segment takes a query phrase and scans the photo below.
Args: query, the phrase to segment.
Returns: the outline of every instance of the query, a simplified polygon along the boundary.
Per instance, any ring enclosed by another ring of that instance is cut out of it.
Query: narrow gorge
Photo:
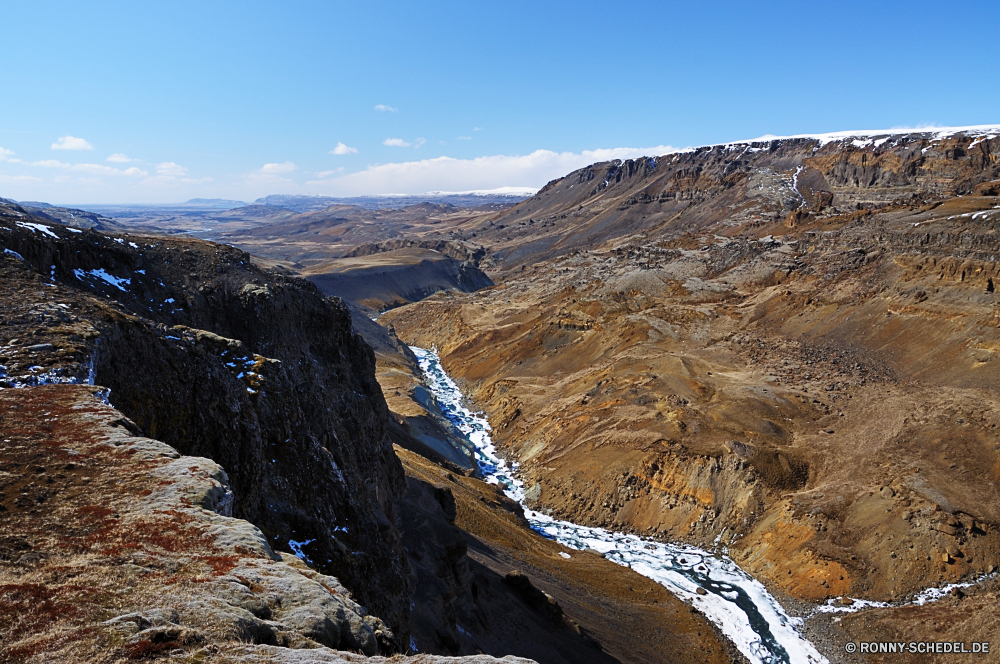
[[[781,606],[767,591],[725,556],[689,546],[672,545],[554,519],[543,512],[524,507],[525,518],[539,534],[581,552],[596,553],[658,582],[711,619],[749,661],[758,664],[772,664],[793,662],[819,663],[827,661],[796,631],[802,620],[789,617]],[[501,485],[508,496],[523,506],[525,495],[523,484],[504,460],[498,456],[489,434],[490,423],[463,405],[464,399],[460,390],[441,368],[439,358],[433,350],[412,348],[444,416],[453,422],[476,446],[478,464],[487,483]]]

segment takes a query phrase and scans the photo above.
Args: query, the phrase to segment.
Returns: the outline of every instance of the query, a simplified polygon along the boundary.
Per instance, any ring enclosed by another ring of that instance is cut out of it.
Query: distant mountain
[[[11,216],[17,216],[21,214],[28,214],[45,221],[78,228],[90,228],[106,231],[122,229],[121,225],[111,219],[97,213],[80,209],[55,206],[46,202],[28,201],[20,202],[0,198],[0,207]]]
[[[266,220],[277,220],[284,219],[297,215],[294,211],[279,206],[252,204],[226,210],[217,214],[217,218],[232,218]]]
[[[335,205],[350,205],[370,210],[389,209],[398,209],[423,203],[446,204],[461,208],[510,205],[530,197],[535,193],[535,189],[517,188],[502,188],[504,189],[463,192],[429,192],[417,195],[388,195],[352,197],[339,197],[292,195],[269,195],[254,201],[254,205],[268,205],[286,208],[299,212],[309,212],[322,210]]]
[[[242,201],[214,198],[210,199],[202,198],[192,198],[181,205],[186,205],[204,207],[235,208],[244,206],[247,204]]]

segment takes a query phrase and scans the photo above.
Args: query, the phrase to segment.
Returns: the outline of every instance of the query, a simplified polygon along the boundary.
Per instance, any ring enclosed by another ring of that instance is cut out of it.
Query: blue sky
[[[858,2],[574,2],[338,2],[6,3],[0,67],[0,197],[61,203],[179,202],[195,196],[251,199],[273,193],[345,195],[531,187],[599,159],[776,134],[1000,122],[1000,88],[995,82],[1000,52],[991,36],[996,3]]]

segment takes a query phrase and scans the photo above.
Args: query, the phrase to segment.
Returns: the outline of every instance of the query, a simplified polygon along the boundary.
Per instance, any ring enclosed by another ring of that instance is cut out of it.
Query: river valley
[[[0,468],[0,659],[70,662],[186,656],[297,662],[302,649],[360,650],[369,654],[571,664],[856,664],[879,659],[845,649],[859,642],[984,642],[1000,630],[1000,396],[1000,304],[996,294],[1000,184],[1000,127],[807,137],[714,146],[580,168],[517,204],[461,210],[422,205],[378,217],[338,206],[291,227],[268,223],[240,249],[198,240],[73,227],[7,201],[0,206],[0,389]],[[80,577],[109,592],[80,597]]]
[[[595,549],[610,560],[627,567],[663,585],[680,598],[694,606],[720,628],[748,660],[757,664],[817,664],[828,661],[796,630],[803,620],[790,616],[759,582],[748,575],[722,553],[712,553],[692,546],[672,545],[559,520],[525,507],[525,516],[539,534],[578,550]],[[476,447],[478,464],[487,482],[501,485],[508,496],[524,505],[524,487],[513,468],[500,456],[492,442],[488,420],[464,406],[464,397],[456,384],[441,367],[440,359],[434,350],[411,347],[419,362],[429,387],[436,397],[443,415],[455,424]]]

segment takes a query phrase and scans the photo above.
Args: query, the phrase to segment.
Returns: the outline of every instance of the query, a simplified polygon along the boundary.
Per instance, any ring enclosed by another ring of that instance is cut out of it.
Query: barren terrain
[[[727,549],[739,563],[781,596],[813,604],[844,597],[901,602],[930,586],[978,578],[1000,567],[1000,519],[997,484],[1000,461],[996,400],[999,307],[995,299],[998,199],[997,139],[959,134],[821,143],[806,139],[708,149],[654,160],[596,165],[549,184],[538,196],[491,220],[478,239],[487,247],[495,287],[472,294],[441,294],[389,312],[379,320],[410,344],[438,348],[445,366],[488,413],[507,457],[519,462],[534,505],[572,521]],[[988,610],[962,623],[962,633],[986,641],[994,619]],[[921,611],[948,611],[945,602]]]
[[[312,283],[255,267],[245,252],[206,242],[126,234],[108,235],[47,223],[14,208],[0,223],[0,471],[0,499],[4,512],[0,591],[11,610],[0,616],[0,660],[62,662],[181,658],[187,661],[354,661],[345,649],[373,654],[430,652],[467,659],[416,655],[412,662],[489,662],[477,653],[520,654],[545,662],[639,662],[629,644],[633,639],[684,644],[684,661],[702,661],[705,647],[725,662],[727,646],[710,625],[671,596],[662,599],[666,612],[644,614],[647,599],[611,592],[595,607],[579,601],[581,579],[548,577],[516,554],[492,566],[475,558],[481,545],[456,518],[455,478],[473,470],[454,433],[408,396],[391,397],[404,415],[388,412],[375,376],[375,355],[356,333],[343,301],[324,297]],[[507,537],[529,542],[537,538],[493,489],[471,478],[456,504],[476,502],[480,522],[500,524]],[[363,316],[355,317],[380,355],[394,357],[403,389],[419,386],[398,339]],[[637,580],[642,579],[601,559],[596,565]],[[565,610],[536,587],[533,580],[567,604]],[[228,586],[233,568],[247,581]],[[405,452],[416,448],[440,467]],[[408,462],[405,476],[392,444]],[[170,475],[160,477],[160,465],[172,463]]]
[[[590,553],[568,551],[531,533],[509,498],[477,479],[471,446],[441,417],[406,343],[439,350],[444,366],[489,418],[500,450],[519,465],[531,507],[567,520],[725,551],[800,616],[827,607],[806,622],[805,632],[831,661],[879,661],[843,654],[846,640],[990,640],[998,617],[1000,435],[996,392],[1000,326],[996,225],[1000,218],[1000,129],[786,139],[708,147],[637,160],[596,164],[551,182],[534,197],[508,209],[459,210],[431,204],[404,210],[327,209],[249,225],[228,240],[260,255],[199,241],[71,231],[16,205],[2,205],[4,328],[0,329],[4,398],[20,404],[65,393],[91,399],[88,388],[43,386],[48,382],[93,382],[109,386],[127,431],[160,439],[187,454],[209,456],[230,474],[234,514],[250,521],[273,546],[296,549],[282,563],[334,578],[370,608],[376,649],[521,655],[541,661],[725,661],[735,655],[716,631],[657,584]],[[294,628],[248,649],[293,662]],[[3,563],[3,574],[46,574],[22,546]],[[913,605],[928,589],[966,583],[929,604]],[[52,633],[87,628],[69,620]],[[80,648],[102,643],[89,631]],[[887,604],[854,612],[863,600]],[[55,640],[38,654],[62,652]],[[23,472],[6,470],[18,488]]]

